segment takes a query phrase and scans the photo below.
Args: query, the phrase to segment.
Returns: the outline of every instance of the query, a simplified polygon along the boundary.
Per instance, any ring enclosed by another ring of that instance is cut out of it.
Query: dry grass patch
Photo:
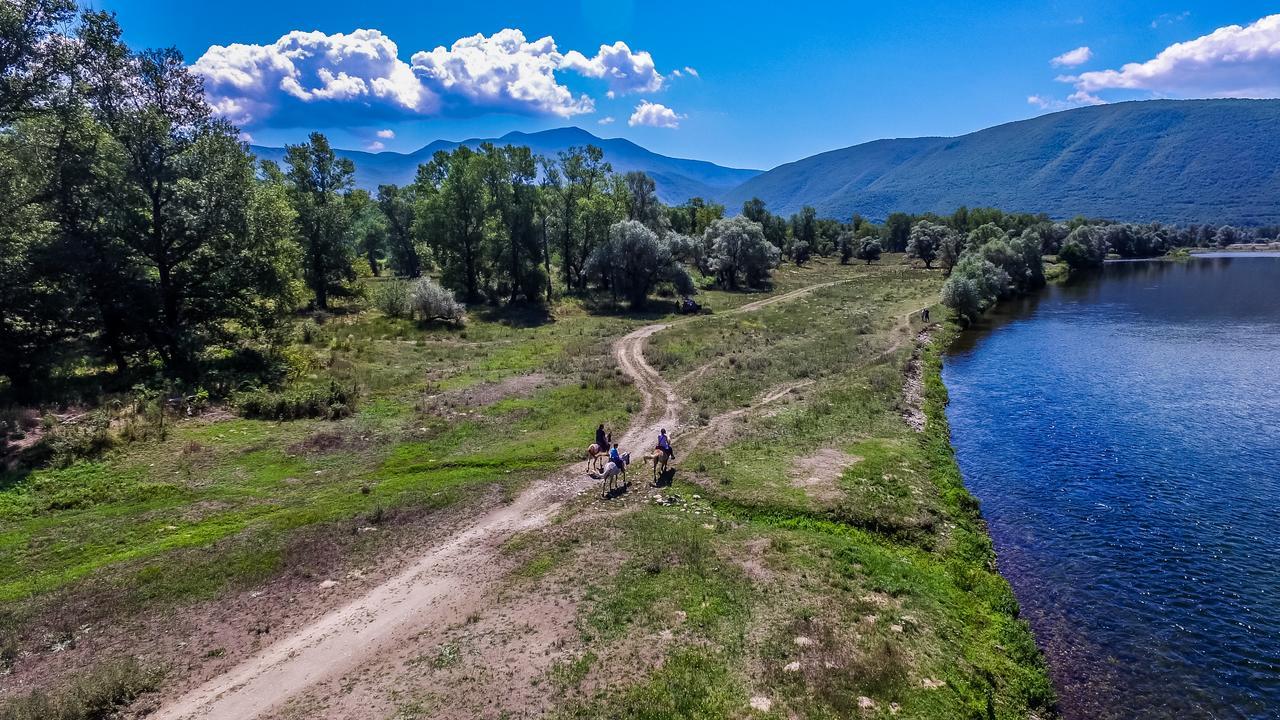
[[[824,502],[836,500],[842,495],[838,482],[845,469],[861,461],[862,458],[834,448],[823,448],[809,455],[794,459],[789,474],[792,484],[803,489],[812,499]]]

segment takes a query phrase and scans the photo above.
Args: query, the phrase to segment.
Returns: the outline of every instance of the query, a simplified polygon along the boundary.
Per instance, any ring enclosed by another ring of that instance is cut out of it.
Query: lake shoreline
[[[932,459],[935,482],[941,492],[962,509],[959,513],[972,523],[973,536],[969,542],[978,546],[970,551],[987,557],[985,569],[994,580],[986,591],[1002,599],[999,605],[1010,624],[1004,631],[1010,635],[1014,645],[1028,643],[1035,651],[1015,659],[1025,672],[1048,688],[1053,701],[1038,719],[1061,718],[1058,702],[1058,690],[1052,679],[1047,657],[1029,622],[1022,616],[1020,604],[1009,580],[999,568],[995,544],[977,497],[969,489],[956,458],[956,451],[952,441],[952,430],[946,410],[949,401],[949,392],[942,376],[944,359],[954,342],[964,334],[964,330],[952,322],[940,324],[922,353],[923,405],[925,424],[922,441]]]
[[[943,351],[954,444],[966,487],[979,498],[999,557],[999,572],[1014,588],[1048,666],[1062,716],[1069,719],[1269,717],[1277,697],[1280,625],[1268,583],[1275,575],[1275,518],[1256,501],[1276,494],[1280,448],[1266,428],[1274,426],[1280,405],[1264,390],[1268,364],[1280,354],[1280,326],[1268,308],[1274,308],[1278,253],[1208,251],[1188,256],[1205,262],[1109,261],[1101,273],[1002,304],[972,327],[955,333]],[[1204,382],[1225,366],[1236,370],[1226,384]],[[1151,393],[1139,389],[1152,387],[1194,389]]]

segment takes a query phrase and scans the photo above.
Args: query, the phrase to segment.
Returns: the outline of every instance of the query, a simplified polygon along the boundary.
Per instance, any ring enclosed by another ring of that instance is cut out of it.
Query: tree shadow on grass
[[[473,306],[468,311],[476,318],[483,321],[497,323],[511,327],[524,329],[535,328],[554,323],[555,319],[549,306],[539,303],[519,303],[510,305],[506,304],[499,305]]]
[[[675,299],[661,298],[651,299],[641,308],[633,308],[622,302],[616,302],[607,295],[595,295],[582,298],[582,306],[589,315],[644,321],[649,322],[666,319],[680,310],[679,302]]]

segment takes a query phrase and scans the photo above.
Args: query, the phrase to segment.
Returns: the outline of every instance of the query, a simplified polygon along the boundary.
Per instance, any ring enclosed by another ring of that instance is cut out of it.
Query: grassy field
[[[559,639],[539,714],[568,718],[862,717],[975,718],[1051,717],[1052,695],[1044,669],[1007,585],[995,572],[992,548],[950,453],[936,341],[913,368],[919,309],[935,302],[942,276],[908,268],[895,256],[874,267],[825,264],[780,269],[770,295],[711,292],[702,298],[712,314],[654,335],[645,354],[686,400],[687,431],[674,439],[680,454],[673,486],[652,491],[639,485],[617,502],[582,498],[562,514],[555,531],[517,537],[505,551],[518,563],[510,587],[544,597],[575,593],[574,636]],[[334,538],[343,563],[354,564],[385,550],[392,534],[355,532],[393,520],[468,514],[576,461],[598,421],[620,429],[638,408],[639,396],[616,368],[609,344],[644,323],[665,318],[663,305],[644,316],[610,317],[574,301],[542,314],[473,313],[466,327],[423,326],[360,312],[305,323],[290,354],[294,384],[359,386],[362,393],[354,415],[340,420],[261,421],[218,412],[174,424],[166,439],[135,442],[67,467],[4,475],[0,487],[0,663],[47,650],[48,631],[210,601],[304,570],[316,537]],[[918,370],[923,380],[924,433],[905,423],[904,376]],[[755,300],[835,280],[810,294],[740,314],[725,312]],[[439,709],[426,701],[400,707],[386,717],[433,717]],[[631,669],[624,681],[602,675],[619,662]],[[608,546],[611,562],[600,564],[595,551]]]
[[[960,718],[1052,717],[1053,693],[1029,631],[1016,617],[1016,601],[994,568],[994,554],[973,500],[964,489],[949,444],[938,348],[948,340],[945,328],[919,359],[927,428],[920,434],[903,422],[903,378],[914,354],[919,310],[935,301],[939,276],[892,266],[838,270],[849,281],[751,314],[729,315],[677,327],[653,337],[650,360],[672,379],[702,373],[678,385],[708,429],[696,450],[680,457],[675,483],[609,523],[626,557],[613,577],[596,579],[577,621],[585,667],[655,665],[639,682],[613,685],[592,671],[562,672],[556,680],[571,687],[553,715],[572,718],[865,717]],[[544,566],[554,557],[568,577],[579,573],[570,555],[529,552],[548,579],[540,592],[555,592],[556,574]],[[813,381],[765,406],[751,407],[751,402],[798,381]],[[746,406],[730,424],[714,419]],[[820,483],[805,482],[816,468]]]

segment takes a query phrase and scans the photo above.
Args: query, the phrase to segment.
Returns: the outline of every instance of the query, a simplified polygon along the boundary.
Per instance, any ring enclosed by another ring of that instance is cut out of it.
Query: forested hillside
[[[1197,100],[1132,102],[1076,109],[994,127],[959,137],[882,140],[831,151],[781,166],[749,180],[721,198],[731,209],[756,196],[776,210],[788,214],[810,204],[823,216],[847,217],[856,212],[880,221],[893,211],[946,213],[962,205],[996,206],[1010,211],[1043,212],[1060,219],[1078,215],[1141,222],[1265,225],[1280,222],[1280,100]]]

